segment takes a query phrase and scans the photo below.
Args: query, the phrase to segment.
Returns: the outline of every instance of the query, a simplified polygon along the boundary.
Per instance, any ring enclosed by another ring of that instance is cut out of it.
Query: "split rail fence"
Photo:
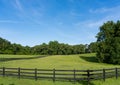
[[[4,67],[0,68],[0,76],[4,76],[2,77],[9,76],[15,76],[19,78],[19,79],[22,78],[34,78],[35,80],[42,79],[52,79],[53,81],[60,80],[69,80],[74,82],[74,83],[78,81],[85,81],[89,83],[87,84],[89,84],[91,80],[96,80],[101,79],[105,81],[108,77],[109,78],[115,77],[117,79],[120,75],[120,68],[113,68],[107,69],[91,70],[66,70],[50,69],[40,69],[34,68],[36,69],[19,68],[7,68]]]

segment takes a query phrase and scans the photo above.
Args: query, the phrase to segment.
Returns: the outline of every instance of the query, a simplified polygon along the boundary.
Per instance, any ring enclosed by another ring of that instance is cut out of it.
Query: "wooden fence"
[[[113,68],[107,69],[91,70],[66,70],[50,69],[36,69],[38,68],[33,69],[19,68],[8,68],[2,67],[4,68],[0,68],[0,76],[4,76],[2,77],[9,76],[15,76],[19,78],[19,79],[22,78],[34,78],[35,80],[42,79],[52,79],[54,81],[63,79],[61,80],[70,80],[74,82],[75,83],[77,81],[84,81],[88,82],[88,85],[89,85],[90,81],[93,80],[103,79],[105,82],[106,78],[110,78],[115,77],[117,79],[120,75],[120,68]]]

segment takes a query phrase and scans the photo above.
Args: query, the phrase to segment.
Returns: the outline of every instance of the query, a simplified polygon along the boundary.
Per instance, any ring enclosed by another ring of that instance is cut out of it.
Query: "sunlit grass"
[[[20,79],[12,77],[0,77],[0,85],[83,85],[87,85],[87,82],[77,82],[74,84],[74,82],[66,81],[57,81],[53,82],[52,80],[39,80],[35,81],[34,79]],[[120,85],[120,78],[117,79],[113,78],[109,78],[111,79],[106,79],[106,81],[100,80],[95,80],[90,82],[90,85]]]
[[[54,69],[52,68],[59,69],[97,69],[108,68],[112,68],[119,67],[119,65],[114,65],[99,63],[97,61],[94,53],[90,53],[92,54],[88,54],[72,55],[56,55],[52,56],[38,57],[40,55],[0,55],[0,58],[4,58],[4,62],[3,63],[2,61],[0,66],[3,67],[3,66],[6,67],[14,67],[18,68],[16,67],[27,68],[37,68]],[[42,56],[41,54],[40,56]]]
[[[81,70],[86,69],[96,69],[111,68],[120,67],[119,65],[107,64],[102,63],[98,63],[96,57],[95,58],[95,53],[92,53],[90,54],[71,55],[54,55],[50,56],[34,55],[0,55],[0,59],[2,59],[0,63],[0,67],[12,67],[19,68],[17,67],[26,68],[34,68],[51,69],[77,69]],[[0,77],[0,85],[18,85],[73,85],[75,84],[72,82],[67,82],[69,81],[62,82],[64,81],[59,81],[53,82],[51,78],[51,80],[40,80],[36,81],[31,79],[20,79],[20,80],[16,78],[8,77]],[[91,81],[91,85],[120,85],[120,79],[117,80],[114,78],[110,79],[108,79],[104,82],[101,80],[99,80]],[[85,85],[87,84],[84,82],[78,82],[74,85]]]

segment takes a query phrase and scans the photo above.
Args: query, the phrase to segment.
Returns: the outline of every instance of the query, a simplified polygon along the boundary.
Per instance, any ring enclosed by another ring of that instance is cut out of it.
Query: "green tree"
[[[49,48],[50,54],[57,55],[59,51],[59,42],[57,41],[50,41],[48,45],[49,45]]]
[[[86,46],[82,44],[78,45],[74,45],[73,48],[73,54],[78,54],[85,53],[85,50]]]
[[[88,51],[91,53],[95,53],[97,48],[97,43],[95,42],[91,42],[88,46]]]
[[[11,54],[12,53],[11,50],[11,43],[8,41],[0,37],[0,53],[3,54]]]
[[[108,22],[103,24],[100,28],[100,31],[97,35],[97,57],[100,62],[111,63],[116,64],[120,64],[120,21],[118,21],[115,23],[112,21],[108,21]]]

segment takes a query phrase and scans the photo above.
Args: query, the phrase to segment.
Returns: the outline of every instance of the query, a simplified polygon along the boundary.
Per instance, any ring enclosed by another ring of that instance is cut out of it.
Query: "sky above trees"
[[[27,45],[32,46],[43,43],[43,42],[48,43],[49,41],[56,40],[60,42],[71,44],[83,44],[90,43],[96,41],[95,35],[99,32],[99,27],[109,20],[116,21],[120,19],[120,10],[119,12],[120,6],[120,0],[0,0],[0,37],[2,37],[12,42],[13,43],[19,43],[23,45]]]

